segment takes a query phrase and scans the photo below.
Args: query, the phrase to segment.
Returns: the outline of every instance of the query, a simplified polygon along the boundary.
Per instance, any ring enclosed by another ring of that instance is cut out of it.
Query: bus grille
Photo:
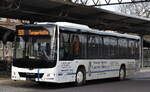
[[[23,73],[21,72],[19,73],[20,77],[31,78],[42,78],[44,74],[45,73]]]

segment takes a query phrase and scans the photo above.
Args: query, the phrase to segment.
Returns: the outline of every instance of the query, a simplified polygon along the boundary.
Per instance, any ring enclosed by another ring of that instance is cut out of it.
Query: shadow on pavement
[[[15,87],[27,88],[40,89],[53,89],[53,90],[57,89],[70,88],[75,87],[73,88],[78,87],[73,84],[75,83],[63,83],[59,84],[53,83],[37,83],[29,81],[16,81],[15,83],[15,81],[11,83],[8,85]],[[87,81],[86,85],[81,86],[81,87],[92,86],[90,85],[104,84],[109,83],[120,82],[124,82],[122,81],[118,81],[118,80],[114,78],[109,78],[111,79],[101,79],[97,80]],[[129,81],[127,80],[129,79],[125,80],[125,81]]]

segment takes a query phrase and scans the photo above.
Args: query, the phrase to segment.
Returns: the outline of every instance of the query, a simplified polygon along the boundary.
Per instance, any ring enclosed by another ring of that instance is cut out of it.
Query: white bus
[[[30,80],[38,82],[46,82],[59,83],[74,82],[78,85],[82,85],[88,80],[117,77],[121,80],[125,79],[127,75],[133,74],[137,72],[140,60],[139,50],[140,46],[140,38],[137,36],[108,32],[97,30],[91,30],[88,26],[76,24],[61,22],[56,23],[42,24],[35,24],[23,25],[17,26],[17,30],[15,40],[14,59],[12,67],[12,77],[11,75],[12,80]]]

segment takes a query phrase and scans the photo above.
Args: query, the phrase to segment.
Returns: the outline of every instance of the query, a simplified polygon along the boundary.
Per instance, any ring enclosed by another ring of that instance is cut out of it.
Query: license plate
[[[27,73],[26,75],[26,79],[29,80],[35,80],[35,74],[33,73]]]
[[[36,79],[34,78],[26,78],[26,80],[30,80],[34,81]]]

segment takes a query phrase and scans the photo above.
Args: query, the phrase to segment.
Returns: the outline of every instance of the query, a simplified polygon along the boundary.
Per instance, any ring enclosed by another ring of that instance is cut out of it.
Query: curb
[[[150,72],[150,68],[146,68],[148,69],[141,69],[140,72]]]

